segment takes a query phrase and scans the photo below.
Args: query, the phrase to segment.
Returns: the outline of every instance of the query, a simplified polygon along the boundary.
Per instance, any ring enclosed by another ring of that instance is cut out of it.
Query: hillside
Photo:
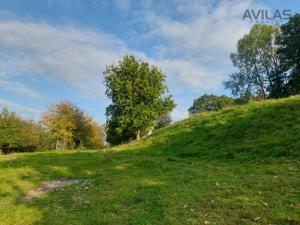
[[[300,97],[292,97],[287,99],[273,100],[225,109],[219,112],[197,115],[162,129],[137,143],[133,143],[99,151],[57,151],[38,153],[26,153],[0,156],[0,224],[28,225],[33,224],[71,224],[86,225],[109,224],[164,224],[195,224],[300,224],[300,160]],[[74,181],[72,185],[54,189],[28,201],[24,199],[28,192],[37,188],[44,182],[61,179]]]

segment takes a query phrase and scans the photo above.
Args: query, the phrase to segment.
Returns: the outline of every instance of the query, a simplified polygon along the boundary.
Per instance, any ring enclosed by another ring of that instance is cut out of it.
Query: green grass
[[[0,224],[11,225],[29,224],[62,225],[87,225],[108,224],[112,225],[125,224],[139,225],[156,224],[169,225],[198,224],[300,224],[300,116],[300,96],[286,99],[267,101],[239,107],[229,108],[219,112],[197,115],[156,132],[153,136],[146,138],[139,142],[100,151],[57,151],[37,153],[28,153],[0,156]],[[30,202],[24,202],[23,197],[29,191],[38,187],[41,182],[61,178],[79,179],[81,183],[48,193]]]

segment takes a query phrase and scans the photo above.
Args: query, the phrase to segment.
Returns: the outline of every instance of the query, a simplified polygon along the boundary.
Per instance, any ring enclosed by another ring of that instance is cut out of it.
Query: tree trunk
[[[137,129],[136,136],[136,141],[139,141],[140,139],[140,129]]]
[[[267,75],[267,78],[271,87],[272,90],[274,87],[274,85],[271,78],[270,72],[267,66],[265,66],[266,71]]]
[[[1,146],[2,150],[2,153],[6,155],[9,153],[9,145],[7,144],[5,144]],[[1,153],[1,152],[0,151],[0,153]]]
[[[256,64],[254,64],[256,76],[257,81],[259,86],[261,90],[261,92],[263,95],[263,99],[267,98],[266,97],[266,94],[264,88],[264,84],[262,79],[260,75],[259,74],[258,68],[257,68]]]
[[[63,139],[62,150],[65,150],[66,143],[66,139],[64,137]]]
[[[55,150],[58,150],[59,148],[59,140],[56,140],[55,145]]]

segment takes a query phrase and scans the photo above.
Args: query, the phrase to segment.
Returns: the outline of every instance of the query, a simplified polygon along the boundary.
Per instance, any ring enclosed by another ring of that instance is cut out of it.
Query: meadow
[[[57,225],[90,225],[105,224],[114,225],[118,224],[147,225],[161,224],[165,225],[200,224],[283,224],[300,224],[300,97],[292,97],[284,99],[265,101],[242,106],[230,107],[214,113],[203,113],[173,124],[137,142],[101,150],[71,151],[73,150],[26,153],[18,153],[0,156],[0,225],[29,225],[34,224]],[[71,185],[57,188],[29,200],[24,199],[29,191],[36,190],[45,181],[61,180],[61,179],[77,181]]]

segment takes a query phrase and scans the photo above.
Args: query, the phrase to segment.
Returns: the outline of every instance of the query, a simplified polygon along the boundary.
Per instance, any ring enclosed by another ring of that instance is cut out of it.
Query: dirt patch
[[[36,189],[28,192],[24,198],[25,201],[30,201],[35,198],[37,198],[44,194],[55,190],[62,187],[68,186],[79,183],[79,180],[60,179],[59,180],[55,180],[44,182]]]

